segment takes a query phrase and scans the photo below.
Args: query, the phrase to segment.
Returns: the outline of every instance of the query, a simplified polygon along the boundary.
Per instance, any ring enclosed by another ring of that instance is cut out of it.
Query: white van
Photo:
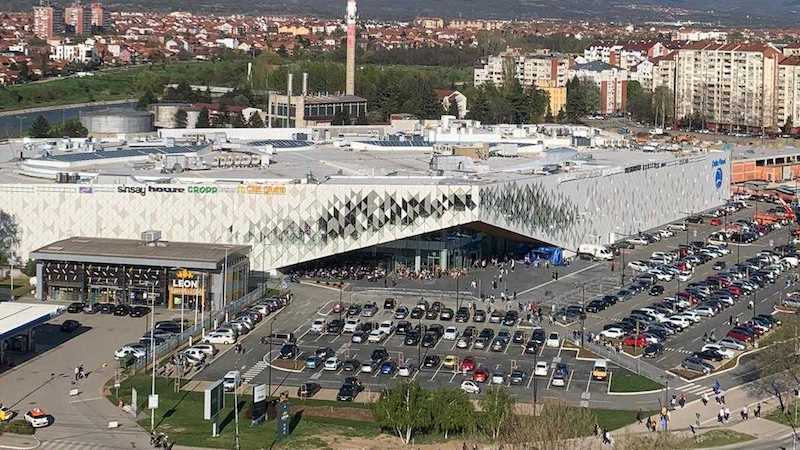
[[[592,244],[581,244],[578,249],[578,254],[587,254],[591,256],[597,260],[613,260],[614,258],[613,252],[605,246]]]
[[[229,371],[223,378],[223,386],[224,390],[230,392],[236,389],[239,385],[241,380],[239,371]]]

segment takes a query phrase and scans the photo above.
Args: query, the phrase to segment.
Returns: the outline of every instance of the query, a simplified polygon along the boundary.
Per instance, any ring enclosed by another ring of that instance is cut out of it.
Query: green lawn
[[[173,382],[168,379],[158,378],[156,384],[160,406],[155,415],[156,428],[170,436],[177,444],[203,447],[233,449],[235,429],[233,402],[233,395],[226,395],[226,407],[221,413],[221,436],[216,438],[211,436],[211,423],[202,419],[203,403],[203,394],[199,392],[174,391]],[[380,433],[375,423],[316,417],[295,417],[296,422],[289,438],[280,443],[280,447],[295,448],[324,448],[324,441],[319,438],[319,434],[329,434],[370,437]],[[275,440],[276,425],[273,420],[252,428],[246,414],[250,400],[250,396],[242,396],[239,400],[239,415],[240,447],[244,449],[268,448]],[[139,424],[146,429],[150,429],[150,418],[149,411],[144,410],[150,389],[150,378],[146,375],[138,375],[122,383],[119,394],[126,402],[130,401],[131,386],[135,386],[138,392],[140,415]],[[306,405],[324,406],[328,403],[310,401]],[[109,400],[115,400],[113,391]]]
[[[598,425],[602,428],[613,430],[621,428],[636,422],[636,415],[637,411],[625,410],[599,409],[591,409],[592,412],[595,416]],[[642,417],[653,416],[658,412],[656,411],[642,411]]]
[[[800,418],[800,404],[796,410],[794,401],[786,404],[786,413],[781,412],[780,407],[769,412],[765,417],[770,420],[789,426],[796,425],[800,425],[798,422],[798,418]],[[794,414],[797,410],[798,414]]]
[[[755,439],[753,436],[731,430],[712,430],[698,435],[697,440],[690,438],[680,444],[678,448],[683,449],[698,449],[718,447],[745,442]]]
[[[663,388],[664,386],[648,378],[623,369],[614,369],[611,378],[611,383],[610,392],[636,392],[656,390]]]

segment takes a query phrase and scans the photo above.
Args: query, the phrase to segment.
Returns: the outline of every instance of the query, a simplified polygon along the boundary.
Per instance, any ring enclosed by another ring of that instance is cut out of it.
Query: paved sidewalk
[[[35,436],[27,436],[7,433],[3,433],[0,437],[0,449],[19,450],[28,450],[36,448],[41,444]]]

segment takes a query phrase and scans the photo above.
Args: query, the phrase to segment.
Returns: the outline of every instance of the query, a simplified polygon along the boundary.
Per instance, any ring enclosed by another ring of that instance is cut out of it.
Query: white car
[[[688,318],[676,316],[673,316],[669,318],[668,317],[667,322],[680,328],[680,329],[684,329],[690,326],[693,323]]]
[[[603,337],[609,339],[618,339],[622,338],[625,334],[625,333],[622,329],[618,328],[610,328],[605,330],[604,330],[599,334]]]
[[[709,245],[705,248],[721,253],[722,255],[726,255],[730,254],[730,249],[727,248],[727,246],[721,245]]]
[[[693,323],[697,323],[701,321],[702,317],[698,314],[695,312],[691,310],[687,311],[685,311],[680,314],[676,315],[679,316],[684,317],[691,321]]]
[[[202,352],[207,356],[211,357],[217,354],[217,350],[213,345],[209,344],[198,343],[189,348],[192,349],[196,349]]]
[[[706,344],[702,347],[701,351],[709,350],[713,350],[719,352],[724,358],[729,359],[733,358],[735,356],[735,352],[733,350],[724,347],[718,344]]]
[[[448,326],[444,331],[443,335],[443,339],[452,341],[457,339],[458,335],[458,331],[456,327],[450,326]]]
[[[202,342],[210,344],[216,344],[231,345],[235,343],[237,339],[234,334],[224,333],[214,331],[207,334],[202,340]]]
[[[694,308],[694,312],[699,315],[705,317],[711,317],[715,315],[717,313],[710,307],[705,306],[701,307]]]
[[[545,346],[548,347],[555,348],[559,348],[560,346],[560,340],[559,336],[557,332],[551,332],[545,341]]]
[[[544,361],[537,361],[537,362],[534,369],[534,376],[545,377],[548,375],[548,369],[549,371],[548,363]]]
[[[461,383],[460,387],[463,391],[469,394],[476,394],[480,393],[480,387],[476,382],[469,380],[465,380]]]
[[[323,319],[315,319],[312,324],[311,327],[311,332],[315,333],[320,334],[324,332],[326,327],[326,321]]]
[[[649,241],[643,237],[635,237],[627,239],[627,241],[633,244],[640,245],[648,245]]]
[[[341,365],[341,363],[336,356],[334,356],[326,359],[323,366],[323,370],[328,371],[334,371],[338,370]]]
[[[398,376],[403,377],[407,377],[411,376],[411,369],[409,364],[403,364],[405,365],[401,365],[398,369]]]
[[[688,226],[684,223],[673,223],[667,225],[666,228],[670,230],[679,231],[686,231]]]
[[[361,364],[360,372],[365,373],[372,373],[373,367],[373,363],[368,361]]]
[[[504,376],[502,373],[493,373],[490,380],[492,384],[496,384],[500,385],[504,384],[505,381]]]
[[[379,343],[383,341],[386,337],[385,333],[379,329],[375,329],[370,332],[368,336],[368,342],[373,343]]]
[[[653,275],[660,281],[665,281],[667,282],[672,280],[673,276],[670,274],[659,269],[656,269],[656,270],[649,272]]]
[[[669,252],[654,252],[651,254],[651,258],[656,259],[664,259],[670,262],[674,261],[675,257],[675,255]]]
[[[39,408],[35,408],[29,411],[24,415],[24,419],[34,428],[38,428],[45,427],[49,426],[51,422],[51,417],[43,410]]]
[[[206,353],[199,349],[190,347],[181,353],[194,364],[199,364],[205,361],[206,357],[207,357]]]
[[[227,392],[231,392],[238,388],[241,383],[241,373],[237,370],[227,372],[223,378],[223,389]]]
[[[671,230],[665,229],[661,229],[657,231],[659,235],[663,238],[675,237],[675,233]]]
[[[394,325],[392,320],[387,320],[382,322],[381,323],[378,328],[382,332],[387,335],[390,335],[394,329]]]
[[[689,271],[680,271],[677,277],[681,282],[685,282],[690,280],[693,274]]]
[[[351,319],[353,318],[345,320],[345,324],[343,330],[344,333],[354,333],[357,329],[360,324],[360,320],[358,319]]]
[[[643,272],[647,271],[650,267],[649,266],[646,262],[642,261],[632,261],[627,264],[629,268],[630,268],[637,271]]]
[[[140,344],[129,344],[124,346],[117,350],[114,354],[114,358],[118,360],[132,356],[137,359],[142,358],[146,356],[147,352],[146,348]]]

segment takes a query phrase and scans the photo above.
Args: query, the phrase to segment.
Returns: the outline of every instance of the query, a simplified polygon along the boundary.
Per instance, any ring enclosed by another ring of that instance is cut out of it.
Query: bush
[[[6,432],[18,434],[23,435],[34,435],[35,430],[27,421],[23,420],[14,420],[7,425],[4,430]]]

